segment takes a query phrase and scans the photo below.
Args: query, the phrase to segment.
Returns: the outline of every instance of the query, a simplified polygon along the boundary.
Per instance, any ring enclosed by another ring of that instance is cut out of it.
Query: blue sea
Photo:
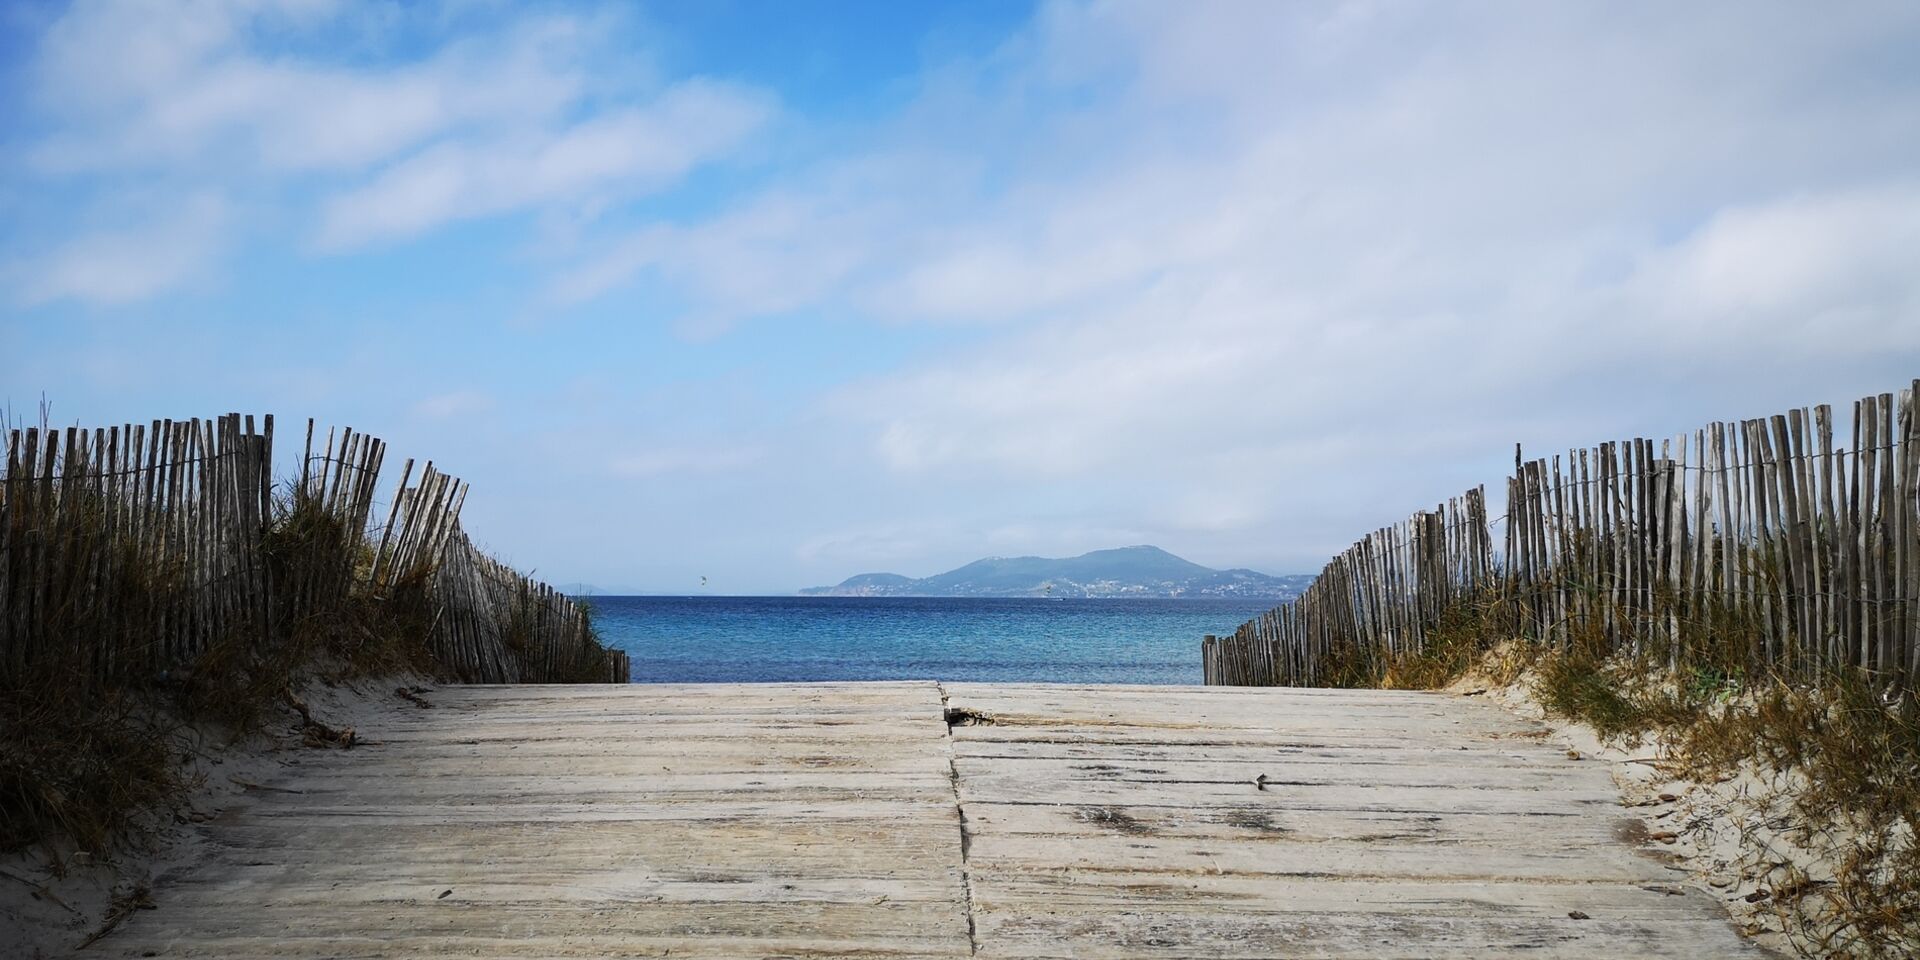
[[[950,681],[1201,684],[1200,639],[1207,634],[1227,634],[1276,602],[1240,600],[1012,599],[785,597],[593,597],[588,598],[604,642],[630,653],[635,682],[761,682],[928,679]]]

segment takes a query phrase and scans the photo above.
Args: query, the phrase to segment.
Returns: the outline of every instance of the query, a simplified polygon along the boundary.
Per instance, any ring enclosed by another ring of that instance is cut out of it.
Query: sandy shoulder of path
[[[65,869],[56,869],[44,852],[31,850],[0,856],[0,931],[5,931],[5,956],[33,960],[66,956],[117,924],[119,915],[136,909],[167,875],[194,866],[203,856],[206,840],[201,824],[212,819],[250,790],[272,779],[299,752],[321,748],[308,745],[298,713],[278,704],[260,732],[239,743],[221,731],[199,727],[181,729],[178,742],[190,759],[185,765],[195,786],[175,810],[153,813],[143,835],[102,853],[59,849]],[[337,685],[311,684],[299,692],[315,720],[337,729],[378,730],[386,720],[421,708],[396,694],[396,687],[420,685],[419,678],[393,677]]]

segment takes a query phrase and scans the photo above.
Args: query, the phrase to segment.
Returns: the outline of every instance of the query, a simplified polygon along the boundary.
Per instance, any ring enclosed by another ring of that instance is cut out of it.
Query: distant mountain
[[[1245,569],[1217,570],[1190,562],[1153,546],[1142,545],[1093,552],[1066,559],[1028,557],[983,559],[942,574],[916,579],[886,572],[856,575],[835,586],[807,588],[799,593],[811,596],[926,597],[1025,597],[1250,598],[1282,600],[1296,598],[1313,578],[1309,575],[1272,576]]]

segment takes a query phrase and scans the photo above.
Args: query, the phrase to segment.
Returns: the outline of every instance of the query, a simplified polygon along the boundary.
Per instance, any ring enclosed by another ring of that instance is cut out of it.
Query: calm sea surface
[[[1274,605],[1274,601],[764,597],[595,597],[589,598],[604,642],[630,652],[635,682],[724,682],[928,679],[966,681],[1198,684],[1202,679],[1198,645],[1203,634],[1230,634],[1239,624]]]

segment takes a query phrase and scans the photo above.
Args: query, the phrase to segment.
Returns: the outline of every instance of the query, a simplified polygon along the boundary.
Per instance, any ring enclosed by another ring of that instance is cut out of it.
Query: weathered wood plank
[[[1473,960],[1490,957],[1569,958],[1687,958],[1752,956],[1729,942],[1725,922],[1717,920],[1578,920],[1567,917],[1438,916],[1414,913],[1267,913],[1202,910],[1123,911],[1105,907],[1032,911],[976,910],[981,957],[1112,960],[1140,958],[1352,958],[1370,960],[1405,958],[1455,958]]]
[[[752,687],[453,687],[429,692],[435,707],[392,718],[352,752],[306,752],[207,825],[204,861],[159,881],[156,910],[139,912],[90,954],[217,957],[1258,957],[1745,956],[1716,902],[1635,845],[1603,766],[1540,742],[1539,729],[1474,699],[1394,693],[906,684],[837,684]]]
[[[971,721],[954,729],[956,787],[966,813],[969,884],[980,957],[1557,957],[1757,955],[1730,930],[1719,903],[1641,849],[1604,764],[1576,759],[1540,741],[1543,731],[1480,701],[1438,695],[1360,691],[1233,691],[1230,701],[1206,693],[947,684],[947,710]]]
[[[370,743],[351,752],[308,753],[208,827],[210,856],[191,870],[162,884],[161,905],[98,946],[129,956],[149,950],[200,956],[964,956],[970,952],[959,828],[938,687],[906,685],[732,689],[601,687],[584,697],[571,687],[441,688],[426,694],[435,705],[365,733]]]

